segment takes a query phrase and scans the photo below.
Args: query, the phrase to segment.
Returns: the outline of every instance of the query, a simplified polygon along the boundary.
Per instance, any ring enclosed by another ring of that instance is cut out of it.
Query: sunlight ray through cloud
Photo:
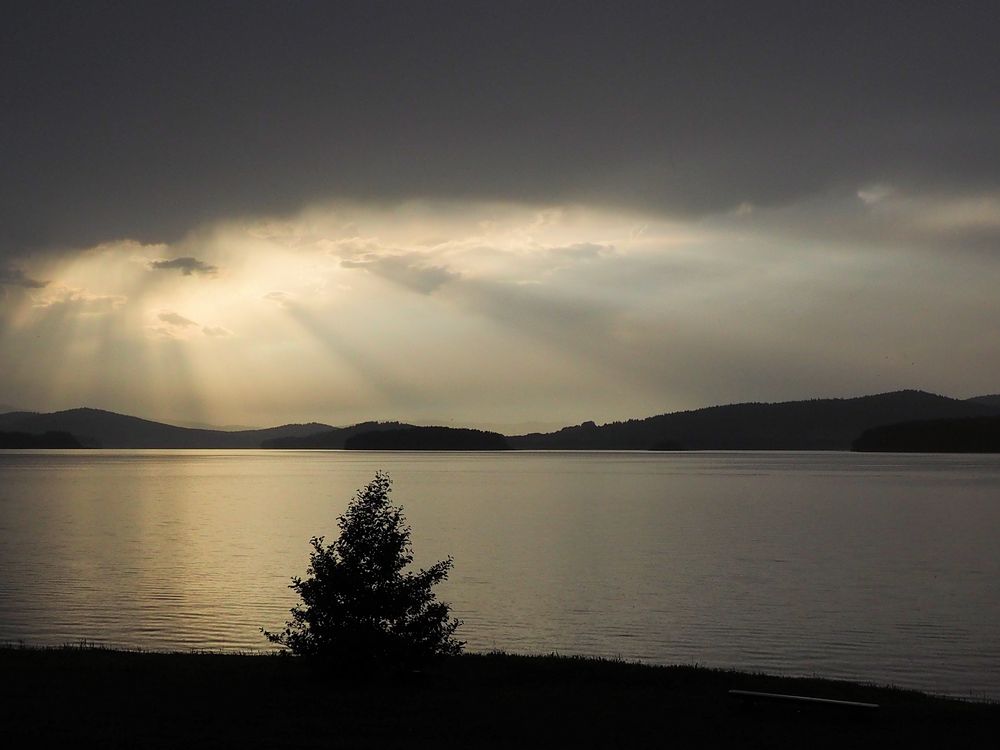
[[[217,415],[224,422],[256,423],[300,417],[342,423],[364,418],[457,418],[480,425],[529,420],[543,402],[553,424],[592,418],[612,419],[710,403],[735,390],[753,399],[877,389],[884,380],[909,376],[905,357],[918,358],[945,389],[986,387],[971,371],[957,386],[929,361],[943,353],[983,350],[975,317],[991,307],[989,274],[969,273],[928,256],[922,268],[908,264],[915,251],[872,249],[889,210],[917,225],[990,227],[993,205],[988,200],[933,205],[877,186],[858,193],[872,214],[859,216],[845,240],[813,237],[806,249],[797,241],[794,222],[814,208],[783,208],[780,232],[770,210],[685,223],[584,205],[545,206],[499,203],[409,202],[387,207],[323,203],[284,217],[225,222],[201,229],[172,246],[110,242],[23,273],[50,281],[44,286],[19,285],[5,298],[6,346],[13,346],[12,331],[39,338],[53,362],[102,357],[101,372],[117,367],[154,374],[120,392],[102,386],[98,376],[74,390],[52,363],[45,378],[66,397],[137,411],[146,397],[193,420]],[[927,318],[923,302],[931,294],[950,319],[968,318],[971,338],[953,337],[930,344],[912,324],[924,316],[923,331],[937,328],[941,313]],[[242,368],[280,396],[236,398],[229,374]],[[23,374],[8,376],[10,390],[26,389],[25,398],[49,398]],[[886,307],[876,320],[863,321],[853,310],[872,309]],[[834,353],[821,343],[832,338],[855,343]],[[940,290],[942,277],[961,283],[961,293]],[[864,284],[865,279],[895,278],[895,286]],[[573,398],[551,399],[553,382]],[[771,371],[775,361],[786,371],[779,380]]]

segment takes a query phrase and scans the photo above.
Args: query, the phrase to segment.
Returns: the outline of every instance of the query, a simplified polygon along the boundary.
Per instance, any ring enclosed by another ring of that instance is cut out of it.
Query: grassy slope
[[[60,745],[70,747],[465,747],[708,747],[990,747],[1000,726],[1000,706],[949,701],[909,692],[816,680],[795,680],[684,667],[664,668],[569,658],[466,655],[406,678],[372,677],[362,684],[290,657],[137,653],[74,649],[0,649],[0,733],[16,747]],[[881,703],[875,713],[768,705],[747,706],[726,694],[731,687]]]

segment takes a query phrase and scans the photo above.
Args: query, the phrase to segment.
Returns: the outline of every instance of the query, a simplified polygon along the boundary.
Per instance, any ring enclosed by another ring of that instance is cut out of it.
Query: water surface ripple
[[[336,517],[377,468],[389,470],[411,525],[418,565],[453,554],[456,568],[440,592],[466,624],[459,632],[472,649],[595,655],[664,663],[686,663],[874,681],[963,696],[1000,697],[1000,457],[816,453],[537,453],[461,454],[223,451],[0,452],[0,641],[52,644],[86,641],[152,649],[258,650],[268,647],[257,630],[281,626],[294,599],[288,579],[306,569],[309,536],[336,534]]]

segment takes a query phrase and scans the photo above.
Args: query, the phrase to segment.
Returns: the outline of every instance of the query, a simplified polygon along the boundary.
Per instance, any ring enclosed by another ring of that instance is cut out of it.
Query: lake
[[[452,577],[438,589],[464,623],[458,634],[474,650],[594,655],[663,664],[683,663],[888,683],[951,695],[1000,698],[1000,456],[914,455],[827,453],[704,453],[576,452],[456,454],[275,451],[0,451],[0,640],[43,645],[85,641],[148,649],[259,650],[268,648],[258,629],[280,627],[296,597],[287,586],[293,574],[305,574],[311,535],[336,536],[336,517],[378,468],[394,478],[393,500],[406,509],[418,565],[453,555]]]

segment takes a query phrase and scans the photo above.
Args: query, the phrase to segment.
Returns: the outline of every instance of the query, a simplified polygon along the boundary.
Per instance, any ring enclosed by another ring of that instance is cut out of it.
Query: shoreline
[[[1000,723],[1000,703],[934,696],[911,690],[815,678],[783,677],[690,666],[667,667],[576,657],[471,653],[438,661],[418,671],[352,676],[322,664],[280,654],[181,653],[118,650],[92,646],[40,647],[0,645],[0,714],[6,735],[21,740],[18,746],[59,742],[75,746],[212,747],[291,747],[330,744],[346,746],[418,746],[442,743],[471,747],[648,746],[666,743],[783,747],[886,747],[989,746]],[[733,689],[879,704],[879,709],[866,711],[779,701],[748,702],[729,693]]]

